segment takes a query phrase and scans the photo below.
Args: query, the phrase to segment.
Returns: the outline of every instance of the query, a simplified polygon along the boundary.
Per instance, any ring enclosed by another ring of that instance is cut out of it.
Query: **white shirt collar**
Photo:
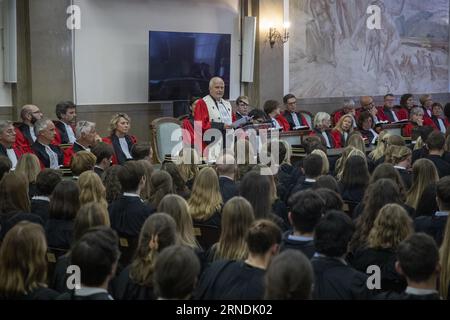
[[[45,201],[50,202],[50,201],[49,197],[45,196],[34,196],[33,195],[32,200],[41,200]]]
[[[65,126],[69,141],[69,142],[73,144],[76,140],[76,139],[75,135],[71,126],[62,121],[63,125]]]
[[[419,295],[425,295],[438,294],[438,291],[433,289],[422,289],[410,287],[408,286],[405,291],[406,294]]]
[[[315,183],[317,181],[315,179],[307,178],[305,178],[304,182],[311,182]]]
[[[102,288],[95,288],[87,287],[83,287],[79,289],[76,289],[74,294],[77,296],[89,296],[100,293],[104,293],[108,294],[109,299],[112,300],[114,299],[109,295],[108,291]]]

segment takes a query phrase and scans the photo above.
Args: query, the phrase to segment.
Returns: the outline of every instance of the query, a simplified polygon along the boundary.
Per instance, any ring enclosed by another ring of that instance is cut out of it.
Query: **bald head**
[[[21,113],[21,117],[24,122],[28,124],[31,124],[41,119],[43,115],[39,108],[35,105],[29,104],[22,106]]]
[[[362,107],[368,109],[370,107],[373,102],[373,98],[369,96],[362,96],[360,100],[360,103]]]
[[[224,154],[220,156],[219,156],[216,162],[216,169],[218,174],[234,178],[235,170],[236,166],[235,163],[235,159],[232,155],[228,154]]]
[[[214,99],[219,100],[223,97],[224,93],[225,87],[224,81],[219,77],[212,77],[209,83],[209,90],[210,94]]]

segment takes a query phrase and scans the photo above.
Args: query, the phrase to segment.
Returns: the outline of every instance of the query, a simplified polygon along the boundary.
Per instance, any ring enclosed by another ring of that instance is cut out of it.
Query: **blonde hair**
[[[183,148],[179,154],[179,159],[180,163],[177,164],[180,174],[185,182],[195,179],[199,172],[198,165],[201,163],[200,158],[197,152],[194,148]]]
[[[387,204],[382,208],[381,208],[374,222],[374,224],[368,236],[368,246],[371,248],[391,248],[396,249],[400,242],[401,242],[414,232],[412,219],[408,215],[405,209],[401,206],[397,204]]]
[[[437,170],[434,164],[431,160],[427,159],[418,159],[414,164],[412,170],[413,176],[413,180],[411,188],[407,191],[406,204],[416,209],[420,198],[422,194],[425,189],[429,184],[438,182],[439,178]]]
[[[32,183],[36,182],[37,177],[41,170],[40,162],[38,157],[35,155],[30,153],[26,153],[21,156],[21,157],[18,162],[16,167],[15,172],[19,173],[23,173],[27,179],[28,183]]]
[[[101,180],[99,176],[93,171],[85,171],[79,176],[78,183],[80,190],[79,201],[80,199],[80,206],[86,204],[90,202],[94,202],[98,203],[107,208],[108,206],[106,199],[106,189]]]
[[[147,218],[142,227],[140,232],[138,246],[136,250],[135,257],[130,266],[129,277],[133,281],[139,285],[144,286],[151,287],[153,283],[153,275],[156,262],[159,252],[170,245],[177,244],[176,233],[176,223],[172,217],[165,213],[154,213]]]
[[[74,232],[73,234],[74,242],[80,239],[83,234],[89,229],[96,226],[110,226],[110,221],[108,212],[107,207],[100,203],[92,201],[87,203],[83,204],[78,211],[74,220]]]
[[[131,123],[131,119],[127,114],[123,113],[118,113],[112,116],[114,117],[111,118],[109,126],[110,134],[112,136],[114,135],[117,127],[117,125],[120,120],[120,118],[123,118],[129,122],[130,125]]]
[[[349,136],[346,143],[346,147],[352,147],[360,151],[364,154],[364,157],[366,157],[365,155],[366,149],[363,138],[359,132],[356,131],[349,135]]]
[[[334,128],[334,130],[336,130],[341,133],[345,132],[342,129],[342,125],[345,119],[348,118],[350,119],[351,123],[351,124],[350,128],[348,132],[350,135],[353,131],[353,118],[352,116],[348,114],[343,114],[345,115],[342,115],[336,124]]]
[[[405,160],[410,156],[412,155],[412,153],[411,149],[405,146],[389,145],[386,151],[386,153],[385,162],[390,163],[394,165],[396,165],[401,162]]]
[[[3,299],[7,298],[11,299],[20,298],[20,295],[28,294],[38,287],[46,287],[47,273],[47,266],[46,255],[47,247],[45,234],[42,226],[37,224],[26,221],[22,221],[15,225],[12,229],[7,232],[0,248],[0,295]]]
[[[151,194],[152,194],[151,179],[150,179],[154,171],[153,172],[153,167],[149,161],[145,160],[137,160],[137,163],[141,165],[144,169],[144,175],[146,178],[144,186],[141,191],[140,195],[143,200],[150,200]]]
[[[322,159],[322,166],[321,175],[327,175],[329,172],[329,161],[327,155],[323,151],[319,149],[316,149],[312,151],[311,154],[315,154],[320,156]]]
[[[82,174],[82,173],[86,171],[93,170],[94,167],[96,163],[96,156],[92,153],[88,151],[84,150],[78,152],[74,154],[71,160],[70,165],[71,170],[74,176],[78,176]]]
[[[441,270],[439,280],[440,281],[439,286],[440,295],[445,299],[448,299],[449,294],[448,289],[450,282],[450,224],[448,221],[446,224],[444,236],[443,241],[440,248],[440,258]]]
[[[372,160],[376,161],[382,157],[385,153],[387,146],[387,141],[391,134],[387,131],[381,131],[379,135],[377,144],[376,148],[372,151],[370,152],[369,156]]]
[[[157,207],[158,212],[163,212],[173,217],[176,223],[177,231],[179,238],[181,244],[196,249],[201,247],[195,238],[193,225],[191,216],[190,216],[188,204],[185,199],[178,195],[174,194],[169,194],[164,197],[159,204],[158,209]]]
[[[363,158],[363,159],[367,159],[365,153],[351,146],[347,146],[349,147],[346,147],[341,155],[341,156],[336,162],[335,168],[336,176],[336,177],[338,181],[342,180],[343,173],[344,171],[345,165],[348,159],[353,156],[359,156]]]
[[[318,112],[315,116],[313,120],[314,129],[315,128],[322,126],[323,121],[331,119],[331,117],[328,113],[324,112]]]
[[[213,260],[227,259],[234,260],[242,260],[248,257],[248,249],[246,241],[246,236],[251,224],[252,224],[255,219],[252,206],[244,197],[234,197],[225,204],[222,212],[221,225],[221,233],[219,241],[214,245],[215,251]]]
[[[215,170],[210,167],[206,167],[200,171],[194,182],[191,195],[188,202],[191,216],[195,220],[202,220],[200,221],[208,220],[215,212],[220,210],[223,202],[219,187],[219,181]]]

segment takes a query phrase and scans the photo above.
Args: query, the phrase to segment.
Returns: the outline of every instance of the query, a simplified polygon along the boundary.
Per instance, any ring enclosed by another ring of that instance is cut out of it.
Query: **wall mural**
[[[367,0],[290,0],[291,37],[289,41],[290,51],[290,90],[301,98],[357,96],[365,94],[372,95],[383,95],[389,92],[400,94],[408,92],[426,92],[431,93],[448,92],[449,85],[448,70],[449,48],[449,0],[384,0],[377,1]],[[366,11],[371,4],[377,4],[381,9],[381,29],[368,30],[366,23],[369,16]]]

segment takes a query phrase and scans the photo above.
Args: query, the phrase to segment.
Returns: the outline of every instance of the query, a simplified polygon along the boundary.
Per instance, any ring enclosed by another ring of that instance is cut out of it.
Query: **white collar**
[[[123,196],[130,197],[136,197],[141,198],[139,197],[141,196],[136,193],[125,192],[124,191]]]
[[[315,179],[307,178],[305,178],[304,182],[311,182],[315,183],[317,181]]]
[[[410,287],[408,286],[405,291],[406,294],[419,295],[425,295],[438,294],[438,291],[433,289],[422,289]]]
[[[404,170],[406,170],[406,168],[401,166],[395,165],[394,168]]]
[[[83,287],[79,289],[76,289],[74,294],[77,296],[89,296],[100,293],[104,293],[108,294],[109,299],[112,300],[114,299],[109,295],[108,291],[102,288],[88,287]]]
[[[50,202],[50,201],[49,197],[45,196],[34,196],[33,195],[32,200],[41,200],[45,201]]]

